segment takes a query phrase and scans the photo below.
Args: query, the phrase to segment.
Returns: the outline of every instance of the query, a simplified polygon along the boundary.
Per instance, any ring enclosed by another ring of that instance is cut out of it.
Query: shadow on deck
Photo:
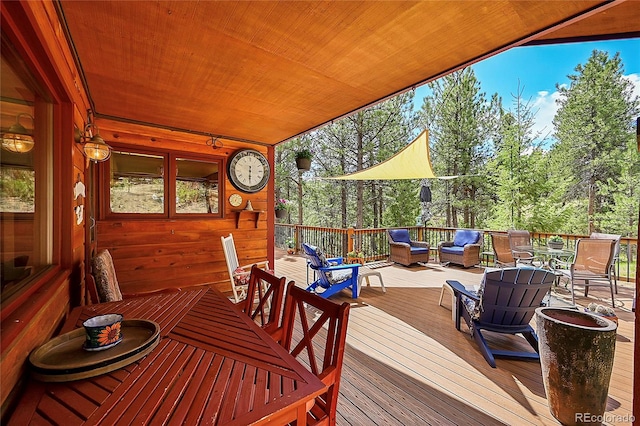
[[[355,301],[347,290],[331,298],[337,302],[349,301],[352,305],[338,407],[338,425],[383,424],[447,424],[452,425],[559,424],[549,413],[539,363],[498,359],[496,370],[486,363],[464,325],[459,333],[451,320],[451,298],[446,291],[442,306],[438,305],[442,284],[447,279],[455,279],[467,286],[478,285],[485,269],[478,267],[464,269],[456,266],[444,267],[435,262],[423,266],[415,265],[409,268],[391,265],[375,269],[382,274],[387,292],[383,294],[375,278],[370,288],[363,285],[360,297]],[[630,418],[632,410],[633,314],[630,309],[634,283],[618,283],[619,292],[616,307],[619,323],[615,360],[606,414],[608,424],[623,424],[615,419]],[[275,272],[304,287],[307,279],[306,260],[302,257],[277,250]],[[491,345],[530,348],[520,337],[491,335]],[[607,289],[591,288],[589,298],[577,297],[576,302],[584,306],[595,300],[608,305]],[[571,301],[571,293],[562,286],[554,289],[552,303],[564,304]]]

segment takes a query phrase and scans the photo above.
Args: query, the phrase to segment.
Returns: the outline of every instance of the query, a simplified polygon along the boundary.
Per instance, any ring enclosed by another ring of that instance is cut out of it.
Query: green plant
[[[312,151],[308,148],[304,148],[297,151],[296,150],[295,157],[297,159],[312,159],[313,155]]]
[[[347,257],[356,258],[363,258],[365,257],[365,253],[361,251],[354,250],[347,253]]]
[[[549,237],[548,241],[553,242],[563,242],[563,238],[558,235],[554,235],[550,237]]]
[[[285,242],[288,248],[294,248],[295,246],[295,240],[292,238],[288,238]]]
[[[285,199],[281,198],[277,200],[275,204],[275,210],[287,210],[289,209],[291,205],[289,201]]]

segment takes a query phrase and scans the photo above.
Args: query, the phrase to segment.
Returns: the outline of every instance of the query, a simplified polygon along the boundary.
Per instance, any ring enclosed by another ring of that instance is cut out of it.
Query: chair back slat
[[[345,346],[350,305],[346,302],[338,304],[297,287],[294,282],[290,282],[287,287],[287,292],[283,317],[283,333],[282,346],[296,357],[327,385],[327,391],[318,397],[314,406],[308,413],[314,422],[325,421],[331,425],[335,425],[337,401]]]
[[[246,298],[242,304],[242,311],[269,333],[275,336],[279,325],[283,302],[285,287],[285,277],[279,278],[264,270],[260,269],[257,265],[252,265],[251,272]]]

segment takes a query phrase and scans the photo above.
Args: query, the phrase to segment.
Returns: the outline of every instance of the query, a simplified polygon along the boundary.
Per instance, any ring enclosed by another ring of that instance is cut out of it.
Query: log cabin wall
[[[3,217],[2,238],[15,239],[18,249],[35,236],[51,235],[38,243],[31,242],[31,247],[44,246],[37,272],[28,277],[18,291],[2,299],[1,321],[0,402],[1,406],[0,423],[10,414],[12,403],[20,392],[22,380],[27,373],[27,359],[30,352],[53,336],[66,317],[70,308],[84,302],[83,280],[85,265],[85,219],[79,223],[74,209],[87,200],[74,197],[73,188],[77,181],[85,182],[86,162],[80,147],[73,142],[74,126],[82,129],[89,103],[57,15],[54,4],[49,1],[32,1],[28,2],[1,2],[1,21],[3,48],[9,44],[24,65],[43,99],[35,105],[37,115],[49,117],[51,125],[45,130],[38,130],[34,135],[37,143],[44,137],[52,141],[44,156],[50,160],[51,168],[43,172],[47,175],[36,179],[36,192],[37,200],[46,199],[47,211],[38,213],[45,216],[25,227],[17,226],[12,229],[4,226],[7,218]],[[47,104],[42,111],[39,104]]]
[[[194,154],[223,160],[220,172],[219,196],[221,200],[222,217],[201,218],[159,219],[132,218],[116,219],[108,216],[107,190],[109,169],[108,162],[100,164],[99,178],[95,183],[99,189],[99,208],[97,224],[97,250],[108,249],[112,255],[120,287],[124,293],[137,293],[166,288],[181,288],[203,285],[213,285],[225,292],[231,292],[229,277],[221,243],[221,237],[233,234],[240,265],[248,265],[266,259],[273,261],[273,226],[268,226],[269,220],[273,221],[273,202],[273,169],[267,187],[256,193],[244,193],[234,188],[227,178],[226,169],[227,158],[240,148],[249,148],[258,150],[273,161],[273,148],[223,139],[219,140],[223,146],[215,149],[206,144],[208,137],[98,118],[97,122],[101,135],[108,144],[115,146],[143,148],[160,152],[171,151]],[[232,207],[228,200],[232,193],[241,194],[243,201],[241,207]],[[244,208],[250,199],[254,211],[251,213],[237,211]]]

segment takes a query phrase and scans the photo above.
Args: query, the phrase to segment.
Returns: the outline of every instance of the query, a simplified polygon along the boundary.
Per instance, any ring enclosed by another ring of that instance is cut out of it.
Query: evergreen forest
[[[431,94],[423,99],[421,109],[414,108],[414,92],[404,93],[277,146],[275,156],[276,199],[286,199],[288,214],[284,221],[312,226],[370,228],[423,225],[427,226],[500,230],[513,228],[539,232],[586,235],[592,232],[605,232],[637,237],[640,197],[640,156],[636,130],[640,107],[640,100],[634,96],[632,83],[624,77],[624,66],[618,54],[611,56],[606,52],[594,50],[586,63],[577,65],[569,78],[570,84],[556,87],[559,93],[558,110],[553,121],[552,144],[540,142],[542,136],[532,131],[536,112],[519,87],[510,100],[483,93],[472,68],[465,68],[429,83]],[[356,181],[327,180],[322,178],[342,175],[367,168],[386,160],[413,140],[424,129],[428,130],[432,166],[437,176],[459,176],[449,179]],[[308,172],[296,169],[296,153],[312,152],[312,166]],[[422,186],[429,186],[432,195],[430,203],[421,202],[420,194]]]

